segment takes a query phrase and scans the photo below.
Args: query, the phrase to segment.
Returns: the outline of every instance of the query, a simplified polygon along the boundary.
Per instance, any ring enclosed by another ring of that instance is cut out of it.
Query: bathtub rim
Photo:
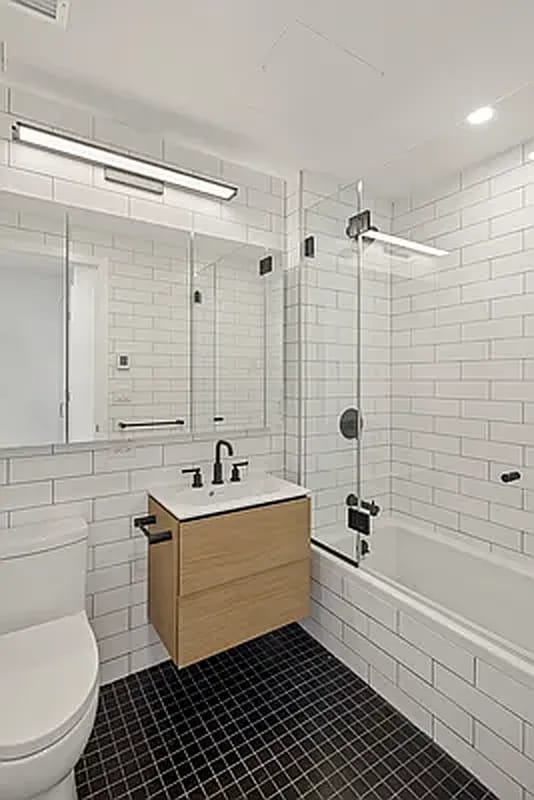
[[[461,534],[455,531],[451,530],[450,534],[427,528],[420,524],[413,524],[401,515],[386,515],[376,523],[375,535],[383,532],[392,527],[402,529],[432,541],[436,541],[447,546],[489,562],[530,578],[534,582],[534,558],[531,566],[522,565],[515,560],[512,554],[508,556],[501,553],[496,553],[485,549],[486,542],[473,538],[474,542],[465,541],[466,536],[460,538]]]
[[[350,564],[319,546],[312,544],[312,551],[342,569],[345,576],[353,580],[360,580],[369,586],[371,591],[380,594],[382,598],[393,598],[394,604],[423,624],[432,629],[447,629],[447,635],[452,643],[467,651],[476,658],[494,667],[528,688],[534,690],[534,655],[528,660],[517,653],[517,648],[509,650],[491,639],[496,635],[477,625],[478,631],[454,619],[465,619],[432,601],[426,601],[424,597],[389,578],[382,578]]]

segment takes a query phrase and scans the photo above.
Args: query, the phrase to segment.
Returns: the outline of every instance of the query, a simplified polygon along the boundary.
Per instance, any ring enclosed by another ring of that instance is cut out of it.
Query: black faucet
[[[232,445],[227,440],[220,440],[216,442],[215,451],[215,461],[213,467],[213,477],[212,484],[219,485],[224,483],[223,476],[223,465],[221,459],[221,448],[223,447],[227,449],[229,457],[233,457],[234,453]]]

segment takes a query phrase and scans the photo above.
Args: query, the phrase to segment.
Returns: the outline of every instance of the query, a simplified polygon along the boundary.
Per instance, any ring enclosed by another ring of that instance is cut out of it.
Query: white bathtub
[[[498,656],[517,665],[517,659],[524,659],[523,667],[534,676],[534,567],[530,569],[519,566],[512,561],[468,546],[449,537],[426,531],[419,528],[396,525],[392,520],[376,526],[371,545],[371,556],[363,561],[362,568],[376,576],[387,579],[391,586],[410,595],[415,600],[448,617],[452,623],[484,639],[484,644],[502,648]]]
[[[482,781],[502,800],[534,800],[534,570],[466,545],[456,540],[385,518],[379,521],[370,540],[372,552],[359,569],[314,546],[312,617],[303,626]]]

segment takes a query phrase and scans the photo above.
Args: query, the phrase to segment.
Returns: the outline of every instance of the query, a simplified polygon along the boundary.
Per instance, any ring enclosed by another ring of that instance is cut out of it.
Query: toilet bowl
[[[87,743],[93,727],[98,701],[99,682],[97,645],[85,611],[85,595],[87,528],[82,520],[72,519],[0,532],[0,800],[76,800],[74,768]]]

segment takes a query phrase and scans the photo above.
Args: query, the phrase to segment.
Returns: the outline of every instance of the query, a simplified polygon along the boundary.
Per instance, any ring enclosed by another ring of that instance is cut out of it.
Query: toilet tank
[[[12,631],[49,621],[85,610],[85,600],[87,553],[87,525],[81,518],[48,521],[38,524],[0,530],[0,635]]]

